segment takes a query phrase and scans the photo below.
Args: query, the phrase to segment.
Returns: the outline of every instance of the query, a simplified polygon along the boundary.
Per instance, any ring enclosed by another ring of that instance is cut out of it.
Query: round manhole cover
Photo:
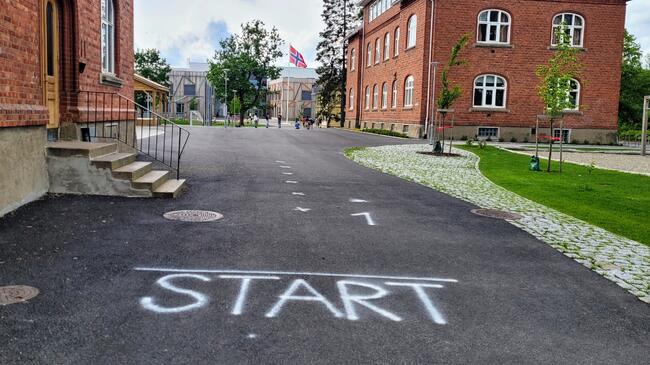
[[[224,217],[219,213],[210,211],[194,210],[181,210],[179,211],[174,211],[165,213],[164,216],[166,219],[187,222],[209,222],[218,220]]]
[[[19,303],[24,302],[28,300],[33,298],[39,294],[39,290],[33,287],[27,286],[5,286],[0,288],[0,305],[6,305]]]
[[[517,214],[503,211],[494,209],[474,209],[470,211],[477,215],[492,218],[506,220],[518,220],[524,217]]]

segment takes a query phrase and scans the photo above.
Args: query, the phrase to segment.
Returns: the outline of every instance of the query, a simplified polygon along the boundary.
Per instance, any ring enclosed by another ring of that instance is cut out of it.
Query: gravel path
[[[467,151],[455,149],[455,153],[462,154],[462,158],[447,158],[424,156],[416,152],[430,150],[429,145],[403,145],[367,148],[352,153],[351,159],[360,164],[419,183],[484,208],[497,209],[521,215],[523,219],[509,222],[550,245],[562,253],[619,285],[646,303],[650,303],[650,248],[642,244],[615,234],[522,197],[495,184],[483,176],[477,168],[479,157]]]
[[[597,167],[602,168],[629,172],[646,174],[650,175],[650,156],[616,154],[594,153],[563,153],[564,161],[590,165],[593,162]],[[559,155],[557,155],[557,159],[559,159]]]

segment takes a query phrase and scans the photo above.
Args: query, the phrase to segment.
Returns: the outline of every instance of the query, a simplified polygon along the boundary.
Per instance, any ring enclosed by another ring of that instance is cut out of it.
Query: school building
[[[453,106],[454,136],[526,141],[533,141],[537,133],[559,136],[560,130],[535,129],[536,116],[543,114],[544,108],[537,94],[538,79],[535,72],[539,65],[546,64],[553,55],[557,45],[553,30],[564,23],[584,67],[579,78],[571,81],[570,99],[575,105],[564,113],[564,140],[569,141],[609,143],[616,140],[620,78],[626,6],[627,0],[584,0],[562,1],[524,0],[502,1],[478,0],[363,0],[363,25],[348,35],[348,64],[345,127],[350,128],[377,128],[393,130],[417,138],[427,134],[426,127],[434,116],[434,98],[438,98],[440,89],[440,71],[449,58],[452,48],[464,34],[470,34],[470,41],[460,55],[468,63],[451,70],[449,77],[451,83],[461,87],[462,95]]]

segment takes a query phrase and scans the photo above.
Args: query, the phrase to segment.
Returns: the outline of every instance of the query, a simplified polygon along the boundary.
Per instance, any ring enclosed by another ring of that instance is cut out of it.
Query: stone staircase
[[[172,179],[170,171],[162,170],[154,170],[152,162],[136,161],[137,153],[118,151],[118,143],[105,143],[70,141],[52,142],[47,145],[47,160],[50,183],[50,192],[57,193],[143,197],[176,198],[185,186],[185,179]]]

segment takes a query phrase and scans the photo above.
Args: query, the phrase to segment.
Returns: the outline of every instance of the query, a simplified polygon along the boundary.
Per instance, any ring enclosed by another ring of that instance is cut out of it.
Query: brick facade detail
[[[558,1],[530,0],[505,1],[471,0],[403,0],[396,3],[369,23],[369,9],[373,1],[364,1],[364,26],[349,37],[348,61],[354,49],[356,61],[354,67],[348,63],[347,90],[354,92],[354,105],[350,105],[350,97],[346,102],[346,127],[370,127],[400,130],[403,125],[409,125],[408,134],[414,137],[422,136],[427,118],[427,94],[433,93],[433,71],[429,77],[429,60],[446,63],[452,47],[463,34],[470,33],[470,42],[462,52],[462,58],[469,62],[450,73],[450,80],[461,87],[462,95],[454,105],[456,125],[465,135],[470,134],[480,126],[526,131],[535,126],[536,115],[543,113],[543,106],[537,94],[538,79],[534,73],[538,65],[547,63],[554,51],[551,46],[552,20],[556,14],[568,12],[578,14],[584,18],[584,40],[579,56],[584,66],[579,80],[581,87],[579,112],[568,114],[564,117],[565,128],[577,130],[602,131],[601,137],[616,132],[626,4],[626,0],[590,0]],[[505,46],[489,46],[476,43],[479,12],[488,9],[504,10],[510,14],[510,43]],[[501,110],[488,110],[473,108],[474,79],[481,74],[496,74],[507,80],[506,106]],[[412,14],[417,16],[416,47],[406,50],[407,23]],[[404,81],[410,74],[415,80],[413,108],[404,108]],[[370,87],[372,104],[372,89],[376,83],[379,89],[379,107],[365,108],[365,86]],[[389,85],[388,108],[381,108],[381,91],[384,81]],[[386,33],[391,34],[390,58],[384,61],[384,38]],[[394,56],[394,31],[400,27],[400,47],[398,56]],[[397,106],[392,109],[391,86],[394,80],[398,86]],[[375,39],[380,39],[381,61],[375,64]],[[367,66],[367,45],[372,45],[372,66]],[[439,71],[436,80],[436,90],[440,90]]]
[[[101,26],[101,0],[76,1],[72,0],[58,0],[57,4],[59,11],[59,70],[60,120],[62,124],[79,121],[79,106],[83,104],[78,92],[85,91],[101,91],[121,94],[128,97],[133,95],[133,71],[134,66],[133,45],[133,0],[113,0],[115,5],[115,63],[115,76],[123,81],[121,88],[100,83],[101,70],[100,43]],[[0,15],[0,127],[46,125],[48,120],[48,111],[45,105],[41,59],[41,27],[40,0],[0,0],[0,9],[4,9]]]

